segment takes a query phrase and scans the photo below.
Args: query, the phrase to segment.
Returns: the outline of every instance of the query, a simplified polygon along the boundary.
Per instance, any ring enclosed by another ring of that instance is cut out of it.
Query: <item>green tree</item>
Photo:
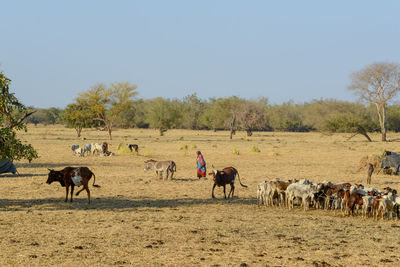
[[[75,129],[77,134],[77,138],[81,136],[81,132],[83,128],[88,128],[94,125],[94,123],[93,119],[96,115],[89,107],[78,103],[72,103],[74,104],[69,104],[65,109],[62,116],[63,121],[66,126],[66,127]]]
[[[0,88],[1,92],[0,101],[0,120],[2,124],[0,131],[0,157],[3,159],[15,160],[26,159],[30,162],[39,156],[36,151],[30,144],[23,144],[21,140],[17,136],[17,131],[21,130],[28,131],[24,120],[32,114],[22,103],[21,104],[14,94],[9,92],[9,87],[11,80],[4,75],[3,72],[0,72]]]
[[[363,135],[367,140],[371,142],[371,138],[369,137],[368,132],[373,130],[374,124],[366,117],[357,116],[356,114],[352,113],[343,113],[341,114],[337,114],[326,121],[324,126],[324,130],[331,132],[340,132],[353,133],[349,138],[349,139],[353,137],[358,134]]]
[[[306,125],[303,121],[303,113],[304,109],[303,106],[294,104],[290,101],[280,104],[282,105],[276,105],[268,107],[267,112],[267,116],[269,117],[271,126],[274,130],[296,132],[306,132],[312,130],[312,126]]]
[[[203,111],[204,105],[202,101],[198,98],[196,94],[192,94],[192,95],[185,96],[183,99],[183,114],[182,123],[183,128],[196,130],[200,128],[200,117]]]
[[[53,124],[53,125],[62,121],[61,116],[62,110],[54,107],[46,109],[36,109],[35,108],[36,112],[27,118],[26,121],[28,123],[32,123],[36,125],[39,123],[45,124],[43,125]]]
[[[121,82],[117,83],[112,83],[109,89],[105,84],[97,84],[88,91],[80,94],[76,100],[81,104],[87,105],[96,115],[93,119],[103,122],[108,132],[110,140],[112,139],[112,132],[114,123],[124,110],[130,107],[133,103],[133,99],[137,94],[136,90],[137,86],[128,82]]]
[[[210,99],[208,107],[200,117],[200,120],[209,128],[214,130],[225,129],[230,129],[230,137],[232,140],[232,135],[234,134],[237,127],[236,121],[239,105],[246,101],[235,96],[231,97],[227,98]]]
[[[374,63],[357,72],[351,73],[351,83],[347,89],[355,91],[361,101],[365,101],[376,106],[381,132],[381,141],[387,141],[386,137],[387,129],[386,107],[391,100],[397,95],[400,90],[400,67],[398,64],[382,62],[384,63]]]
[[[160,97],[153,99],[147,104],[147,119],[150,125],[150,127],[155,128],[159,130],[160,136],[163,136],[168,129],[175,128],[181,123],[182,115],[182,109],[179,101],[175,100],[164,99]]]

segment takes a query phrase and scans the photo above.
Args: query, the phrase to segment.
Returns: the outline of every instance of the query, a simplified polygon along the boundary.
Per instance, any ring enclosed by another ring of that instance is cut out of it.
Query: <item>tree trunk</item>
[[[383,119],[382,126],[383,124],[382,131],[382,141],[386,141],[385,142],[387,141],[386,135],[387,133],[386,124],[386,108],[384,104],[382,107],[382,121]]]
[[[386,108],[384,104],[380,104],[376,102],[375,103],[377,110],[379,120],[381,131],[382,136],[381,141],[387,141],[386,136]]]
[[[106,125],[108,132],[109,136],[109,140],[112,140],[112,123],[111,121],[107,121],[106,124]]]
[[[230,124],[230,139],[232,139],[232,137],[235,131],[234,129],[236,117],[236,114],[233,114],[232,120]]]
[[[110,128],[108,128],[109,140],[112,140],[112,129]]]
[[[164,136],[164,132],[168,131],[164,128],[162,127],[159,128],[160,136]]]
[[[77,134],[78,139],[81,135],[82,127],[78,127],[76,129],[75,127]]]

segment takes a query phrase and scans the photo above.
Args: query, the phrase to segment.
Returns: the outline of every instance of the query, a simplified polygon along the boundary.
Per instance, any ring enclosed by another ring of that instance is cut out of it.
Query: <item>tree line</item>
[[[127,103],[119,103],[122,107],[113,111],[105,109],[104,113],[109,122],[109,126],[121,128],[156,128],[162,134],[169,129],[218,130],[246,131],[249,136],[255,131],[278,131],[301,132],[316,131],[345,132],[354,133],[360,126],[367,132],[373,132],[380,131],[379,119],[374,106],[351,102],[328,99],[315,100],[301,104],[290,101],[280,104],[270,104],[267,99],[252,100],[235,97],[201,99],[195,93],[179,99],[158,98],[150,99],[133,99]],[[75,128],[79,137],[83,129],[93,127],[108,130],[106,122],[98,116],[94,110],[90,109],[90,105],[77,97],[78,102],[70,104],[64,109],[51,108],[47,109],[39,109],[26,119],[28,123],[39,124],[63,124],[71,128]],[[388,105],[387,110],[387,131],[400,132],[400,105]],[[114,107],[117,101],[108,104],[110,109]]]

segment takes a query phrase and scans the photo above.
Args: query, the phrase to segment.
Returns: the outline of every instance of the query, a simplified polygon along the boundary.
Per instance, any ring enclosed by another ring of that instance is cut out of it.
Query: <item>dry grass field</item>
[[[118,143],[138,143],[140,148],[139,154],[119,154],[113,157],[90,156],[79,158],[72,155],[69,145],[107,141],[107,133],[89,129],[83,132],[84,140],[76,138],[75,131],[61,126],[30,126],[28,133],[21,133],[23,139],[33,144],[41,157],[31,163],[25,161],[15,162],[21,176],[0,175],[0,266],[297,266],[367,266],[398,265],[400,258],[400,222],[366,220],[359,217],[344,217],[331,211],[312,210],[305,212],[300,208],[290,211],[280,208],[258,207],[256,203],[256,187],[261,181],[278,177],[282,179],[305,178],[315,181],[342,181],[365,183],[366,171],[356,172],[360,157],[380,153],[385,149],[400,152],[400,142],[367,142],[360,136],[347,141],[348,134],[324,135],[320,133],[256,133],[250,138],[240,131],[230,141],[226,132],[170,130],[161,138],[156,130],[114,130],[110,150],[117,153]],[[96,182],[102,188],[91,188],[92,203],[88,206],[86,192],[82,192],[73,202],[64,203],[65,189],[58,184],[46,185],[48,168],[61,169],[66,166],[88,166],[96,175]],[[235,198],[224,200],[222,188],[216,188],[216,199],[211,199],[212,179],[196,179],[196,150],[201,150],[210,171],[212,163],[217,169],[232,165],[238,169],[242,182],[250,187],[244,188],[236,183]],[[150,158],[159,160],[172,159],[178,165],[175,179],[166,181],[157,179],[153,173],[143,171],[143,161]],[[388,185],[400,189],[400,177],[373,174],[372,185],[381,188]],[[253,146],[259,147],[260,152],[251,152]],[[388,137],[393,139],[399,137],[392,133]],[[380,140],[377,134],[372,136],[373,140]],[[232,152],[236,148],[240,155]]]

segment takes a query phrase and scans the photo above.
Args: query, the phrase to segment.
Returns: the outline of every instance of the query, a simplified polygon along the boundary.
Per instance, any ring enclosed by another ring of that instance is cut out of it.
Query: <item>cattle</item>
[[[59,182],[62,187],[66,187],[66,193],[65,202],[69,201],[68,198],[69,187],[71,187],[71,192],[70,203],[73,199],[73,195],[74,187],[83,185],[83,188],[76,193],[77,197],[81,191],[86,190],[88,197],[88,202],[90,205],[90,191],[88,185],[88,183],[92,176],[94,177],[93,184],[94,187],[101,187],[95,184],[95,176],[93,172],[89,168],[85,167],[66,167],[60,171],[56,171],[52,169],[47,169],[50,171],[48,175],[47,184],[51,184],[53,182]]]
[[[168,180],[169,173],[171,173],[171,180],[173,177],[173,175],[176,171],[176,165],[174,161],[156,161],[152,159],[151,159],[144,162],[145,164],[144,171],[153,170],[156,172],[157,178],[158,176],[161,180],[163,177],[163,172],[166,172],[166,179]]]
[[[83,157],[83,148],[82,147],[77,147],[79,148],[75,148],[74,152],[73,150],[75,156]]]
[[[83,152],[82,156],[89,155],[92,153],[92,144],[85,144],[83,148]]]
[[[138,152],[139,146],[136,144],[129,144],[128,147],[132,153],[134,150],[137,154]]]
[[[237,170],[233,167],[227,167],[222,170],[223,171],[217,170],[213,170],[213,172],[208,174],[213,176],[214,184],[212,190],[212,198],[215,198],[214,191],[215,187],[218,186],[218,187],[223,186],[224,192],[224,197],[226,200],[226,186],[228,183],[231,187],[231,189],[228,195],[228,199],[232,192],[232,199],[234,195],[234,184],[236,176],[237,175],[239,179],[239,182],[242,187],[247,187],[247,185],[242,184],[240,180],[240,176]]]
[[[80,147],[79,146],[78,144],[75,144],[71,146],[71,149],[74,153],[76,149]]]
[[[91,147],[91,151],[92,155],[95,155],[96,153],[100,154],[102,151],[102,145],[98,143],[93,143]]]

